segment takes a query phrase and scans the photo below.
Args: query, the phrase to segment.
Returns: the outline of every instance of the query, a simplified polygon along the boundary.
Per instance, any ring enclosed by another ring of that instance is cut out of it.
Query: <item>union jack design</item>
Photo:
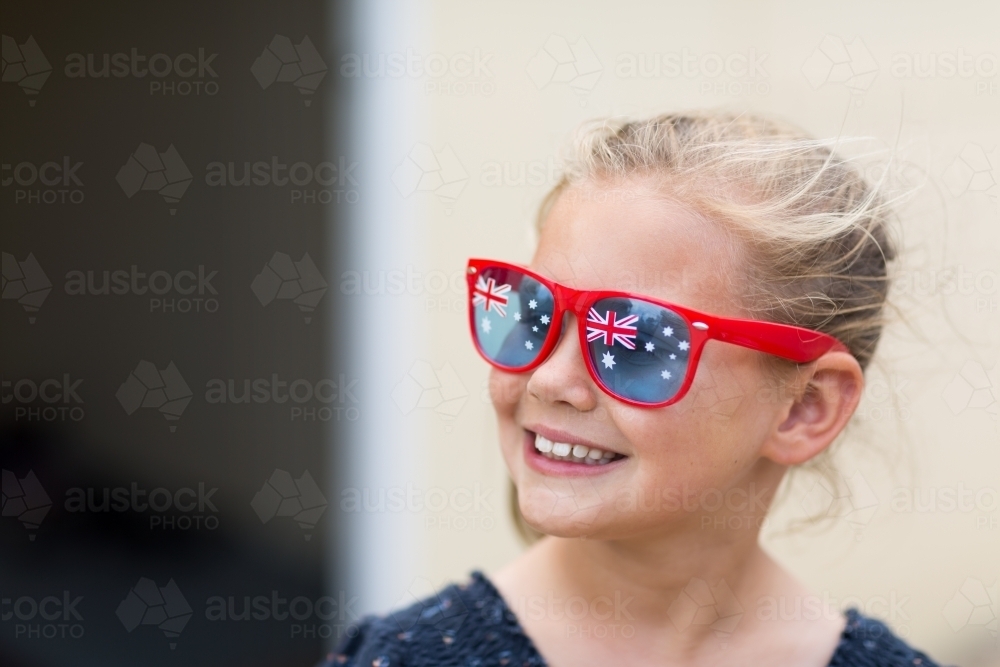
[[[494,278],[485,278],[479,275],[474,289],[473,302],[474,306],[483,306],[487,313],[494,309],[501,317],[506,317],[506,309],[508,302],[508,298],[507,293],[511,290],[511,285],[507,284],[497,285]]]
[[[615,343],[619,343],[627,349],[634,350],[637,331],[635,324],[638,320],[638,315],[629,315],[619,319],[614,311],[607,311],[603,317],[592,307],[589,311],[587,321],[587,340],[590,342],[600,338],[604,338],[604,344],[610,347]]]

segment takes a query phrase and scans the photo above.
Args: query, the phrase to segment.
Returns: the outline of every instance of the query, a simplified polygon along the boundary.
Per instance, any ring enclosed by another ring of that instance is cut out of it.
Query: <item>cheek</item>
[[[508,373],[495,369],[491,369],[488,382],[488,386],[490,399],[500,420],[512,419],[517,408],[524,394],[530,374],[518,374]]]
[[[756,461],[773,419],[773,405],[766,405],[758,400],[759,386],[764,379],[753,355],[733,354],[726,350],[721,354],[704,356],[689,392],[678,404],[657,410],[637,410],[619,426],[634,446],[640,458],[650,464],[644,467],[643,485],[724,487]]]
[[[515,455],[521,444],[522,433],[515,420],[518,407],[525,392],[528,374],[510,374],[492,368],[489,379],[489,395],[497,416],[501,449],[509,467],[515,459]]]

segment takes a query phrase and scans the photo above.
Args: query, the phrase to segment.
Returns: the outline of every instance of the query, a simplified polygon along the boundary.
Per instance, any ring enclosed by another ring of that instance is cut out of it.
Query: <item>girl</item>
[[[829,609],[758,546],[758,530],[785,472],[822,454],[841,433],[859,404],[867,368],[879,340],[894,246],[887,230],[887,202],[854,166],[795,128],[758,116],[697,113],[589,125],[580,133],[568,169],[540,208],[540,243],[529,267],[482,259],[469,261],[470,321],[475,348],[493,367],[490,386],[519,520],[536,541],[529,550],[489,579],[475,571],[470,581],[384,618],[367,618],[329,660],[334,665],[661,665],[933,666],[931,659],[894,637],[887,627],[852,610]]]

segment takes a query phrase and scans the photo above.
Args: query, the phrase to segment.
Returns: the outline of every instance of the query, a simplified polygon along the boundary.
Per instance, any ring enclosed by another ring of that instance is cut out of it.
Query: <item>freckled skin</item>
[[[751,613],[760,597],[809,593],[757,546],[758,526],[788,466],[802,463],[825,449],[842,429],[857,405],[863,380],[858,362],[845,352],[830,353],[790,374],[787,389],[777,393],[756,351],[714,341],[706,344],[690,392],[675,405],[657,409],[628,406],[603,393],[591,380],[580,352],[575,320],[568,315],[563,336],[549,358],[532,372],[519,374],[491,371],[490,390],[498,420],[501,447],[525,520],[547,536],[494,576],[494,582],[512,608],[535,595],[632,595],[635,634],[630,640],[584,636],[568,642],[565,618],[521,618],[526,630],[551,665],[626,664],[769,664],[826,665],[843,625],[843,618],[761,623]],[[633,180],[616,185],[591,181],[564,192],[546,218],[531,269],[575,288],[635,291],[720,316],[749,317],[739,306],[739,263],[722,227],[646,182]],[[525,432],[532,425],[563,431],[629,457],[607,473],[581,479],[542,474],[525,464]],[[671,605],[694,577],[714,585],[723,579],[746,610],[722,660],[708,624],[680,632],[670,616]],[[741,529],[717,529],[738,519]]]

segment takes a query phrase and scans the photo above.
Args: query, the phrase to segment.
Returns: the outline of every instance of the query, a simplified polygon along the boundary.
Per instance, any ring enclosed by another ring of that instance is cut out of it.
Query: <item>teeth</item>
[[[618,457],[615,453],[580,444],[574,445],[552,441],[537,433],[535,439],[535,447],[544,457],[556,460],[562,460],[589,465],[604,465]]]

